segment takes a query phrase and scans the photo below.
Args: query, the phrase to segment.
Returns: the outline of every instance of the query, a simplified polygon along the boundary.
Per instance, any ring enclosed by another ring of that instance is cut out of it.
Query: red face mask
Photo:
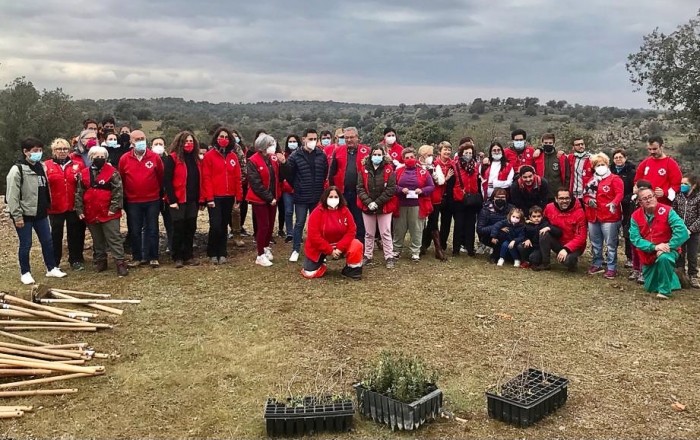
[[[222,148],[226,148],[229,144],[230,143],[229,139],[225,138],[218,138],[217,140],[217,144]]]
[[[85,146],[88,150],[89,149],[97,145],[97,140],[94,138],[90,138],[85,141]]]
[[[404,163],[407,168],[415,168],[415,167],[417,163],[417,159],[413,158],[409,159],[405,159]]]
[[[187,153],[191,153],[194,149],[194,143],[192,142],[186,142],[183,147],[183,150]]]

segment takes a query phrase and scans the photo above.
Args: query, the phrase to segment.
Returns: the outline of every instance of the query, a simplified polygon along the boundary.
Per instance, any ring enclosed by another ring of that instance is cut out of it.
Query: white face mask
[[[389,145],[393,145],[396,141],[396,137],[394,136],[386,136],[385,139],[386,144]]]
[[[288,145],[289,149],[294,150],[296,150],[298,147],[298,143],[296,142],[289,142]]]
[[[311,141],[306,141],[306,148],[309,152],[310,151],[316,148],[317,144],[317,141],[315,140]]]
[[[428,156],[427,158],[426,156],[425,163],[427,165],[432,165],[433,161],[433,156]]]
[[[496,153],[492,154],[493,161],[494,160],[498,161],[502,159],[502,153]]]
[[[519,217],[513,216],[512,216],[510,220],[512,224],[516,224],[519,223],[520,219]]]
[[[525,148],[525,141],[523,140],[514,140],[513,143],[514,148],[518,150],[521,150]]]
[[[273,144],[266,149],[266,153],[269,155],[275,154],[276,150],[276,145]]]
[[[204,158],[204,154],[199,154],[200,161],[201,160],[205,159]]]
[[[160,155],[161,155],[164,153],[165,149],[164,145],[153,145],[152,147],[152,151],[157,154]]]
[[[606,175],[609,169],[608,166],[604,165],[600,165],[595,167],[595,171],[597,175],[601,176]]]
[[[331,208],[335,208],[339,205],[340,199],[338,198],[333,198],[329,197],[327,200],[327,205]]]

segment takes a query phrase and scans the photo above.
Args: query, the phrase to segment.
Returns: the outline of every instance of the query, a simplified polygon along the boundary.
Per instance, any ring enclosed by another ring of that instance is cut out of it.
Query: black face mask
[[[106,161],[106,159],[104,158],[95,158],[92,162],[95,168],[100,169],[105,165]]]
[[[506,200],[502,199],[494,199],[494,204],[497,208],[501,209],[505,207],[507,202]]]
[[[550,153],[554,152],[555,148],[553,145],[543,145],[543,149],[546,153]]]

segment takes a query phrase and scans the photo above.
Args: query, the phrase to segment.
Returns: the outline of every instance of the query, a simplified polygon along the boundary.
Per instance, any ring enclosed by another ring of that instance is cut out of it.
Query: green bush
[[[435,389],[438,377],[437,372],[427,367],[423,361],[415,356],[411,357],[400,353],[383,351],[376,362],[366,369],[362,374],[360,384],[365,388],[405,403],[410,403],[424,396]]]

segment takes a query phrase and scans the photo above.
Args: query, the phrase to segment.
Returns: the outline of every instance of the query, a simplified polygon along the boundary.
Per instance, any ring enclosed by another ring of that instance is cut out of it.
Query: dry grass
[[[250,239],[246,251],[234,251],[232,261],[221,267],[206,265],[176,270],[169,263],[158,269],[134,269],[128,278],[117,279],[113,272],[97,275],[90,270],[49,283],[54,286],[112,293],[118,297],[142,298],[142,305],[129,307],[114,330],[84,335],[32,334],[41,340],[88,341],[103,351],[120,353],[121,358],[107,362],[106,376],[64,384],[81,388],[76,396],[11,399],[12,404],[31,404],[42,408],[16,421],[3,421],[1,434],[15,438],[248,438],[265,436],[262,411],[265,398],[285,391],[290,380],[313,382],[319,376],[331,377],[349,391],[360,367],[384,349],[397,349],[420,355],[439,370],[447,408],[469,422],[465,424],[443,420],[421,427],[420,437],[527,438],[581,438],[604,437],[649,438],[695,438],[700,431],[698,353],[698,291],[682,291],[672,301],[659,302],[625,279],[613,281],[560,271],[540,274],[513,268],[497,268],[480,259],[461,257],[442,264],[429,257],[417,264],[402,259],[392,273],[380,266],[367,268],[362,282],[343,280],[334,269],[323,280],[307,281],[298,276],[299,266],[285,261],[291,247],[281,244],[273,246],[277,258],[271,270],[253,265],[253,246]],[[487,419],[484,391],[504,374],[514,375],[528,363],[570,378],[569,402],[555,414],[525,431]],[[16,235],[4,222],[0,262],[0,290],[20,290],[16,258]],[[357,417],[352,438],[405,437]],[[671,395],[689,407],[684,413],[672,410]],[[33,250],[33,262],[40,276],[39,250]]]

